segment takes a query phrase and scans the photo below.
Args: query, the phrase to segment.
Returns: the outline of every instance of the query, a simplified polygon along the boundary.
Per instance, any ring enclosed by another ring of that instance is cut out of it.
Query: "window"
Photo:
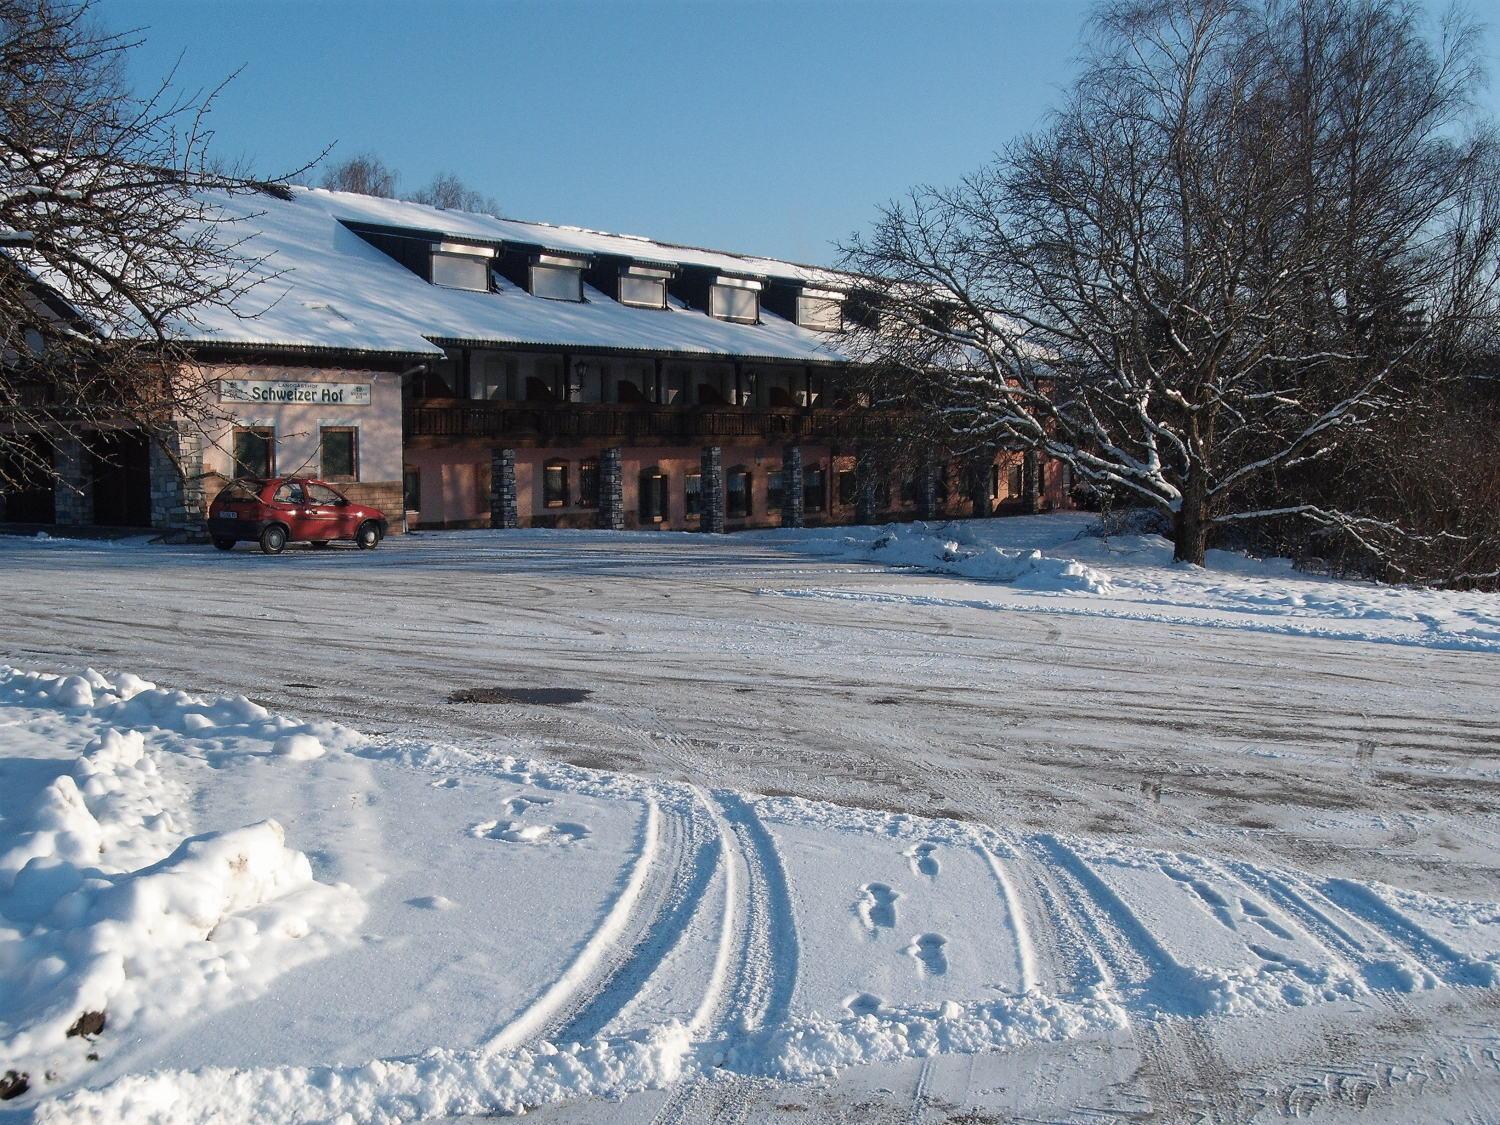
[[[273,495],[274,502],[301,505],[307,502],[301,482],[287,482],[280,486]]]
[[[798,297],[797,306],[797,319],[800,326],[821,331],[839,331],[842,327],[842,303],[837,297],[805,294]]]
[[[1023,465],[1019,462],[1014,462],[1009,466],[1008,495],[1012,498],[1020,497],[1023,493],[1024,488]]]
[[[710,295],[710,314],[716,318],[751,323],[757,322],[759,314],[759,295],[757,290],[721,284],[711,286]]]
[[[532,295],[546,299],[576,302],[582,302],[581,270],[575,267],[543,264],[532,264],[530,274]]]
[[[783,507],[785,500],[785,491],[786,469],[769,472],[767,479],[767,494],[768,510],[775,511]]]
[[[747,519],[751,513],[751,474],[748,469],[738,468],[730,471],[726,474],[726,517],[732,519]]]
[[[850,469],[838,471],[837,480],[838,502],[842,505],[852,505],[855,501],[857,483],[855,470]]]
[[[444,287],[482,292],[489,292],[489,258],[449,253],[434,252],[431,257],[431,269],[432,283]]]
[[[826,480],[824,469],[819,464],[804,469],[803,494],[804,511],[808,513],[822,512],[825,504]]]
[[[268,478],[274,474],[274,431],[270,429],[252,428],[236,428],[233,435],[233,473],[234,477]]]
[[[1001,467],[997,464],[991,464],[989,474],[989,487],[991,500],[998,500],[1001,492]]]
[[[335,505],[346,502],[343,495],[326,485],[309,482],[306,486],[306,495],[309,503],[316,505]]]
[[[619,279],[619,299],[621,303],[638,307],[661,309],[666,308],[666,282],[664,278],[659,278],[622,275]]]
[[[516,363],[513,357],[487,354],[477,365],[477,370],[473,372],[473,398],[494,401],[515,399]]]
[[[567,462],[558,460],[546,462],[543,472],[543,498],[545,507],[566,507],[568,502],[568,483]]]
[[[700,473],[690,473],[685,476],[684,485],[685,513],[688,517],[696,517],[701,516],[701,508],[702,478]]]
[[[659,523],[668,517],[668,479],[656,466],[641,471],[639,482],[639,515],[642,523]]]
[[[405,510],[412,511],[421,511],[421,481],[420,470],[413,468],[405,468],[403,475],[403,505]]]
[[[320,433],[320,452],[321,474],[326,480],[358,480],[358,430],[352,427],[324,427]]]
[[[580,462],[579,475],[580,506],[587,509],[599,509],[600,503],[599,466],[597,460],[587,459]]]

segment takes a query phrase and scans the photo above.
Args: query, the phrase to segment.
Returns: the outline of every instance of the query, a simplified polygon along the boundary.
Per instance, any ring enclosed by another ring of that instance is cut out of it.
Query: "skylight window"
[[[489,274],[490,258],[442,252],[433,252],[431,259],[431,279],[433,284],[449,288],[486,292],[490,291],[490,279]]]
[[[710,288],[709,313],[716,318],[746,323],[757,323],[759,319],[759,297],[760,283],[749,279],[721,277]]]
[[[529,289],[532,295],[551,300],[578,302],[583,301],[582,286],[582,261],[550,254],[540,254],[531,262],[529,276],[530,280]]]
[[[621,303],[637,307],[663,309],[667,307],[667,279],[672,275],[669,269],[635,265],[622,268],[619,279],[618,298]]]
[[[814,291],[804,291],[797,299],[797,321],[800,326],[819,331],[839,331],[842,327],[842,301],[837,294]]]

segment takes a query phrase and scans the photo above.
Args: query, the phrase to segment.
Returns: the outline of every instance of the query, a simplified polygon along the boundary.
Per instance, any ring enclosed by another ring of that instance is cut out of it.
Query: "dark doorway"
[[[55,520],[54,481],[44,466],[52,464],[53,453],[49,445],[40,439],[34,439],[26,443],[26,449],[14,448],[1,455],[3,462],[0,466],[0,520],[17,523],[53,524]]]
[[[93,496],[93,523],[103,526],[147,527],[151,524],[150,479],[150,440],[140,431],[96,432],[88,442],[88,464]]]

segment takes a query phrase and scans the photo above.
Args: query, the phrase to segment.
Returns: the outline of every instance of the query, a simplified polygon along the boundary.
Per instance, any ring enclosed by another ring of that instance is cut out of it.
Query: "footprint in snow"
[[[915,873],[934,879],[940,873],[940,865],[934,854],[938,846],[934,841],[923,841],[914,845],[904,853],[908,858]]]
[[[853,1016],[874,1015],[884,1006],[883,998],[870,993],[858,993],[844,999],[843,1005]]]
[[[461,785],[459,779],[455,777],[447,777],[430,783],[432,788],[451,789],[457,788]]]
[[[590,834],[587,825],[572,822],[558,822],[554,824],[525,824],[515,821],[487,821],[474,826],[470,831],[470,836],[498,841],[537,845],[565,845],[574,844],[586,838]]]
[[[920,971],[925,975],[941,976],[946,973],[949,965],[944,950],[948,940],[941,934],[928,933],[916,936],[905,952],[918,961]]]
[[[438,911],[448,910],[454,908],[456,904],[451,900],[441,895],[431,895],[412,898],[407,900],[407,905],[420,909]]]
[[[507,799],[504,803],[507,812],[512,816],[520,816],[531,808],[546,806],[552,803],[551,798],[517,795]]]
[[[856,910],[864,926],[873,935],[878,929],[895,927],[897,919],[896,901],[900,898],[900,894],[884,883],[872,882],[861,887],[861,897],[856,904]]]

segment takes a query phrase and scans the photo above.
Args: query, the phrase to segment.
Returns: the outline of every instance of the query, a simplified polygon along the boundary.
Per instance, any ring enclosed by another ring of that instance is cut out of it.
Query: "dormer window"
[[[759,322],[759,302],[761,283],[752,279],[731,277],[720,275],[709,289],[709,314],[720,319],[751,324]]]
[[[431,256],[431,280],[433,284],[449,288],[485,292],[490,291],[490,258],[460,253],[434,251]]]
[[[667,307],[667,282],[673,271],[664,268],[635,265],[621,266],[618,282],[618,300],[623,304],[640,308],[663,309]]]
[[[551,300],[578,302],[583,301],[582,286],[582,272],[586,262],[581,259],[545,253],[536,256],[530,264],[529,289],[533,296]]]
[[[825,290],[803,289],[797,298],[797,323],[802,327],[818,331],[837,332],[843,328],[842,294]]]

